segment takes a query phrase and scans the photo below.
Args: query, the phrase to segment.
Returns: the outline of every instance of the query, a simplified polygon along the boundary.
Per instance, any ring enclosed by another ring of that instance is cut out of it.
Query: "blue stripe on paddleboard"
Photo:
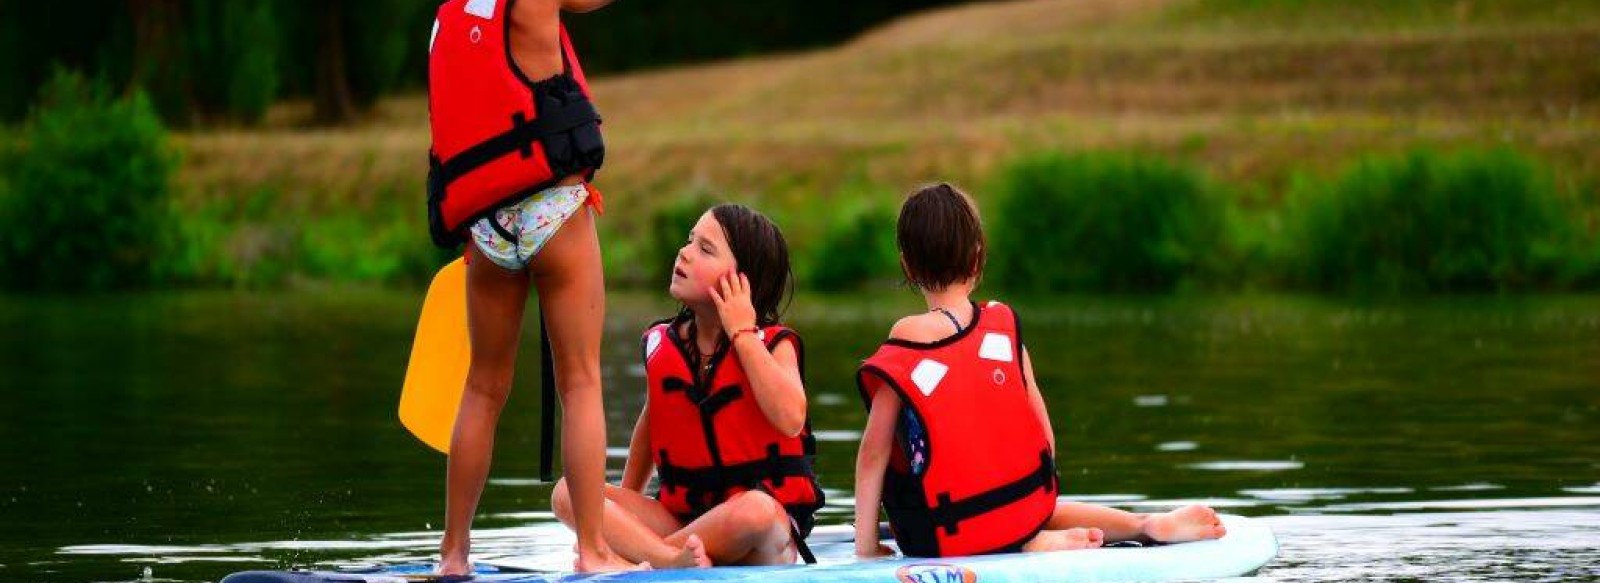
[[[499,570],[485,565],[472,581],[491,583],[617,582],[622,583],[672,582],[677,583],[708,582],[796,583],[818,581],[849,583],[889,583],[899,581],[918,583],[959,583],[977,580],[986,583],[1165,581],[1242,576],[1254,572],[1274,557],[1278,548],[1274,534],[1264,525],[1245,517],[1222,515],[1229,533],[1222,539],[1172,545],[937,559],[896,559],[808,566],[742,567],[645,571],[591,575],[583,574]],[[231,574],[221,583],[413,583],[440,579],[429,577],[430,565],[401,565],[367,572],[310,572],[254,571]]]

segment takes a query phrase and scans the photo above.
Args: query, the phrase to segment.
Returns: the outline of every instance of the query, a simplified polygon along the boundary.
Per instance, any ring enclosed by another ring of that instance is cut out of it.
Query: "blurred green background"
[[[1251,289],[1372,293],[1589,290],[1600,284],[1600,58],[1600,2],[1589,0],[1195,0],[971,2],[814,2],[779,12],[761,2],[624,2],[568,19],[604,114],[611,155],[597,183],[609,200],[602,235],[612,285],[655,287],[670,260],[670,246],[709,200],[744,201],[776,217],[793,243],[803,289],[847,290],[893,283],[892,218],[900,197],[923,181],[951,180],[978,197],[996,245],[991,283],[1006,291],[1049,293]],[[416,286],[451,254],[428,245],[424,225],[426,35],[435,3],[411,0],[283,1],[103,0],[74,4],[15,2],[0,5],[0,197],[0,287],[41,290],[146,287],[279,287],[321,282]]]
[[[854,450],[863,416],[850,376],[896,318],[924,307],[899,282],[892,232],[901,197],[926,181],[951,180],[979,200],[991,246],[981,294],[1018,306],[1058,438],[1066,495],[1138,510],[1197,500],[1271,524],[1283,552],[1260,576],[1272,581],[1597,579],[1600,390],[1600,0],[1023,0],[1007,2],[620,0],[568,21],[606,122],[607,163],[599,178],[609,309],[602,360],[610,444],[625,444],[642,399],[637,332],[675,308],[663,290],[672,256],[692,222],[715,201],[741,201],[773,216],[787,235],[800,281],[787,320],[806,337],[808,410],[823,439],[819,469],[830,499],[822,524],[849,521]],[[424,284],[457,250],[436,250],[426,234],[426,41],[435,2],[419,0],[90,0],[72,3],[0,1],[0,443],[0,579],[213,581],[230,570],[433,561],[443,512],[443,458],[404,434],[394,412]],[[531,317],[475,540],[489,557],[561,557],[571,543],[548,515],[549,485],[534,481],[537,356]]]

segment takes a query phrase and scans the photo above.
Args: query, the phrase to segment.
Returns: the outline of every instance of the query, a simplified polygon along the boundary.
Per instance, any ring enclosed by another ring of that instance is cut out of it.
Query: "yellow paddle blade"
[[[402,423],[412,434],[431,447],[443,453],[448,453],[454,424],[470,362],[470,340],[467,327],[465,263],[459,258],[439,270],[430,284],[422,309],[404,381],[399,407],[399,416]]]

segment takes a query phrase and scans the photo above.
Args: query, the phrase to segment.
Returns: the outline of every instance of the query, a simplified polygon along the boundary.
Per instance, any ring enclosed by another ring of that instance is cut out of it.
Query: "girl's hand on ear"
[[[725,333],[732,339],[738,331],[756,327],[756,314],[751,299],[748,277],[741,273],[731,272],[719,278],[718,284],[710,289],[709,293],[715,305]]]

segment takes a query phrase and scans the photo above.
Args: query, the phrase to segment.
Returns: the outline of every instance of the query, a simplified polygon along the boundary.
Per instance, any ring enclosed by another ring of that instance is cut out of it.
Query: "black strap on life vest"
[[[797,551],[804,563],[809,565],[816,564],[817,560],[813,552],[805,541],[798,528],[798,526],[791,521],[790,532],[793,541],[796,547]]]
[[[688,489],[686,499],[693,513],[700,514],[721,502],[730,488],[758,489],[764,481],[770,481],[774,488],[780,488],[788,477],[811,477],[810,453],[815,451],[815,443],[808,431],[803,443],[808,452],[801,455],[782,455],[778,443],[767,445],[767,455],[760,459],[734,464],[723,463],[714,423],[714,416],[744,393],[738,385],[729,385],[707,395],[705,388],[676,377],[668,377],[662,381],[663,392],[682,392],[700,409],[701,422],[712,464],[705,467],[689,467],[674,465],[665,449],[659,451],[658,477],[662,488],[672,492],[679,488]]]
[[[778,454],[778,444],[769,444],[767,457],[739,464],[720,464],[704,467],[685,467],[672,464],[667,450],[659,450],[660,463],[657,470],[662,491],[676,491],[679,487],[687,490],[685,498],[692,515],[702,514],[726,499],[728,491],[736,487],[751,490],[761,489],[764,481],[770,481],[774,488],[780,488],[787,478],[808,478],[812,475],[809,460],[804,456],[786,456]]]
[[[1040,453],[1040,465],[1036,470],[1014,481],[961,500],[953,500],[948,492],[937,494],[937,502],[929,511],[929,517],[932,523],[950,535],[957,534],[959,522],[990,512],[1018,501],[1032,494],[1035,490],[1054,488],[1057,479],[1054,463],[1049,451],[1045,450]]]
[[[756,489],[765,481],[770,482],[773,488],[781,488],[787,478],[812,476],[809,461],[803,455],[780,455],[778,444],[774,443],[767,446],[767,455],[759,459],[742,463],[692,468],[671,464],[666,452],[662,449],[659,473],[662,488],[687,488],[692,491],[720,491],[734,487]]]
[[[515,152],[524,158],[532,157],[532,144],[547,137],[599,122],[600,116],[593,104],[586,97],[547,109],[541,106],[537,117],[531,120],[527,119],[523,112],[515,112],[510,121],[510,127],[506,131],[473,146],[453,157],[438,163],[436,179],[443,188],[470,172],[501,157]]]
[[[716,437],[714,416],[744,393],[738,385],[729,385],[709,395],[705,388],[696,383],[691,383],[675,377],[669,377],[663,380],[663,392],[683,392],[699,410],[702,429],[714,466],[722,466],[719,443]]]

